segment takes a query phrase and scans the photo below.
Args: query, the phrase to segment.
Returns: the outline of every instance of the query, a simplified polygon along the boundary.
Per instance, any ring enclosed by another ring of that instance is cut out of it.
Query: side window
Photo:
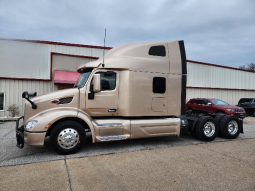
[[[207,100],[203,100],[203,103],[201,104],[207,105],[208,101]]]
[[[5,109],[5,93],[4,92],[0,92],[0,111],[4,111]]]
[[[150,47],[149,52],[148,54],[154,56],[160,56],[165,57],[166,55],[165,46],[161,45],[159,46],[154,46]]]
[[[196,104],[196,100],[192,100],[188,103],[192,104]]]
[[[114,90],[116,87],[116,73],[114,72],[109,72],[111,73],[105,72],[97,72],[97,74],[100,74],[101,78],[101,91],[107,91]]]
[[[164,94],[166,90],[166,79],[163,77],[154,77],[153,80],[153,93],[159,93]]]
[[[197,104],[203,104],[204,103],[203,100],[197,100]]]

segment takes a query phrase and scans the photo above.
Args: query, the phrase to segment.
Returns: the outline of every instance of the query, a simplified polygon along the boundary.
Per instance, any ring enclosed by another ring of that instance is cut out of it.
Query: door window
[[[100,74],[101,78],[101,91],[110,91],[115,89],[116,87],[116,73],[114,72],[98,72],[95,74]],[[92,82],[93,84],[93,79]]]

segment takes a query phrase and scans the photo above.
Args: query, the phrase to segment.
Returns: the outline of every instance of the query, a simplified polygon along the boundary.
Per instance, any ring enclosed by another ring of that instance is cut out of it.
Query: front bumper
[[[16,136],[17,144],[16,146],[21,149],[24,147],[24,143],[26,143],[28,145],[42,147],[44,145],[44,141],[46,134],[46,132],[30,132],[24,131],[24,127],[23,125],[19,127],[19,123],[20,119],[24,118],[23,116],[19,118],[18,118],[16,122]]]
[[[16,138],[17,142],[16,146],[21,149],[24,147],[24,133],[23,135],[24,131],[24,127],[23,124],[20,128],[19,125],[19,123],[20,119],[24,119],[24,116],[21,117],[16,120]]]
[[[28,145],[40,147],[43,147],[44,146],[44,142],[46,134],[46,132],[39,132],[33,133],[24,131],[24,142]]]

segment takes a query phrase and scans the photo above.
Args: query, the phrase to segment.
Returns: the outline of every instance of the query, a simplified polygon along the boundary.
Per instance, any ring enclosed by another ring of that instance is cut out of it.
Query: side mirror
[[[94,74],[93,83],[93,89],[94,93],[97,93],[101,91],[101,78],[100,74]]]
[[[28,99],[29,98],[27,90],[26,92],[25,90],[22,94],[22,98]]]
[[[212,103],[208,102],[207,104],[208,106],[212,106]]]
[[[28,98],[33,97],[37,95],[37,93],[36,92],[32,93],[27,93],[29,92],[25,91],[22,93],[22,98],[26,99],[27,101],[31,103],[32,107],[32,109],[36,109],[37,107],[37,105]]]

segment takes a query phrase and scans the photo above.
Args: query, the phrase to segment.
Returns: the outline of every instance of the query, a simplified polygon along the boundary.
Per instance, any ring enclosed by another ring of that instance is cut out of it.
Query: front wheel
[[[204,141],[213,141],[216,137],[218,133],[218,127],[216,121],[215,123],[215,119],[209,116],[201,116],[196,123],[195,129],[197,137],[201,140]]]
[[[240,133],[240,123],[238,117],[234,116],[227,115],[223,117],[220,123],[220,134],[225,138],[230,139],[234,139],[238,137]]]
[[[50,137],[50,141],[51,145],[55,152],[65,155],[70,154],[76,153],[78,151],[82,148],[85,142],[86,134],[84,129],[80,123],[73,121],[64,121],[60,123],[52,130]]]

